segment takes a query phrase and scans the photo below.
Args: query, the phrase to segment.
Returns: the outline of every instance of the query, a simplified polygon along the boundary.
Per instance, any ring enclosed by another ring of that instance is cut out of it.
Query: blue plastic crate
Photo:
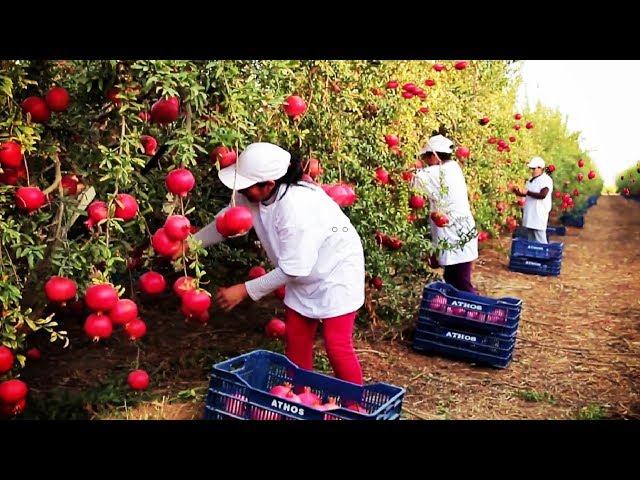
[[[568,215],[566,214],[561,217],[561,222],[566,226],[570,226],[580,228],[584,227],[584,215]]]
[[[511,246],[511,257],[518,257],[533,258],[545,260],[556,259],[561,259],[563,254],[563,244],[556,242],[547,243],[547,244],[531,241],[521,238],[513,238]]]
[[[422,352],[430,352],[435,353],[469,362],[483,364],[498,368],[506,368],[512,360],[512,354],[504,358],[492,355],[485,354],[464,348],[448,345],[435,341],[420,338],[413,341],[413,346],[414,350]]]
[[[559,236],[565,236],[566,234],[566,227],[564,226],[550,226],[548,227],[547,228],[547,237],[554,235]]]
[[[509,337],[514,335],[518,327],[522,305],[522,301],[516,298],[506,297],[495,299],[461,291],[444,282],[434,282],[425,286],[419,312],[419,319],[435,321],[442,325],[465,328],[474,328],[481,332],[497,334]]]
[[[504,358],[511,354],[516,342],[516,335],[509,337],[505,337],[489,334],[484,334],[468,329],[453,328],[431,321],[418,321],[413,339],[423,339],[470,350],[485,354],[494,355]]]
[[[204,419],[276,420],[399,420],[405,389],[384,383],[376,383],[362,386],[348,382],[323,374],[299,368],[284,355],[264,350],[257,350],[214,365],[211,374],[204,415]],[[270,388],[288,382],[295,386],[307,386],[325,402],[331,397],[336,398],[337,403],[346,406],[330,411],[322,411],[311,407],[287,401],[269,393]],[[359,413],[345,407],[355,402],[370,413]]]
[[[560,274],[561,268],[561,262],[556,260],[548,261],[518,257],[512,257],[509,263],[509,269],[517,272],[541,275],[546,276],[556,276]]]

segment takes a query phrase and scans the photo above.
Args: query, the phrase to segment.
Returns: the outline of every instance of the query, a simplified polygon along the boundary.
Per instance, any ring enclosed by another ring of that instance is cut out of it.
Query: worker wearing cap
[[[437,135],[430,138],[420,153],[422,159],[429,167],[417,170],[413,183],[413,187],[425,193],[430,203],[430,211],[446,215],[449,221],[447,225],[440,227],[430,218],[432,241],[442,249],[437,259],[440,266],[444,267],[444,280],[459,290],[477,293],[471,282],[473,261],[478,258],[478,243],[475,222],[469,205],[467,188],[463,173],[459,165],[452,157],[453,142],[442,135]]]
[[[553,179],[544,172],[545,162],[541,157],[533,157],[528,165],[532,172],[532,177],[526,182],[525,189],[521,191],[518,187],[513,187],[513,192],[518,196],[525,197],[525,203],[523,209],[523,226],[526,230],[528,240],[547,244],[547,238],[546,232],[549,214],[552,206]]]
[[[236,163],[220,170],[218,175],[224,185],[237,192],[236,205],[246,206],[252,213],[253,227],[274,268],[267,274],[252,280],[219,290],[216,299],[220,307],[228,312],[249,296],[255,302],[285,284],[286,356],[303,369],[313,369],[313,348],[317,326],[322,321],[326,352],[337,378],[359,384],[363,381],[361,367],[353,347],[352,338],[357,311],[364,303],[365,293],[364,255],[361,240],[349,219],[335,202],[317,185],[300,181],[303,171],[300,160],[278,146],[268,143],[252,143],[240,155]],[[216,230],[215,220],[193,236],[206,247],[222,241],[224,237]]]

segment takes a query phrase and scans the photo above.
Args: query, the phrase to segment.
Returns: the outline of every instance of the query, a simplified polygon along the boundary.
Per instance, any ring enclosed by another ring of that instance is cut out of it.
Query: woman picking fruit
[[[303,172],[300,159],[281,148],[269,143],[253,143],[244,150],[235,164],[219,170],[219,177],[224,185],[240,194],[235,197],[236,206],[249,208],[253,227],[271,262],[276,267],[268,273],[252,280],[219,290],[216,299],[220,307],[228,312],[249,296],[255,302],[285,284],[286,356],[301,368],[313,370],[313,343],[318,324],[322,322],[326,351],[336,377],[362,385],[362,371],[352,343],[352,337],[357,311],[364,303],[364,255],[360,238],[349,219],[335,202],[318,186],[301,181]],[[224,239],[214,221],[194,235],[205,247],[218,243]],[[231,207],[227,207],[215,216],[223,215]]]
[[[438,264],[444,267],[444,280],[459,290],[477,293],[471,282],[472,264],[478,257],[477,237],[474,220],[469,203],[466,183],[461,168],[451,155],[453,142],[442,135],[437,135],[430,138],[420,153],[422,159],[429,166],[417,171],[412,185],[426,194],[430,202],[430,224],[433,242],[444,248],[438,257]]]

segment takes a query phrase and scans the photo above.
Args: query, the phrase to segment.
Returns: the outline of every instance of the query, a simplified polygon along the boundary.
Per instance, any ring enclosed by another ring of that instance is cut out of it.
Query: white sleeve
[[[286,274],[278,267],[267,274],[252,280],[245,282],[245,286],[250,297],[255,301],[259,300],[283,285],[286,285],[292,277]]]
[[[197,240],[202,242],[203,247],[207,247],[221,242],[226,239],[217,231],[215,219],[225,212],[231,207],[227,206],[216,214],[213,221],[209,224],[202,228],[192,236]]]

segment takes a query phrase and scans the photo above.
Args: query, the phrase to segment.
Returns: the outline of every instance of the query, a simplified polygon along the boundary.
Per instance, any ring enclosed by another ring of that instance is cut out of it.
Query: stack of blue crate
[[[514,238],[512,241],[509,269],[517,272],[547,276],[556,276],[560,274],[563,252],[563,244],[556,242],[546,244],[530,241],[520,238]]]
[[[520,317],[522,303],[520,299],[508,297],[493,299],[458,290],[454,287],[443,282],[434,282],[425,286],[412,346],[416,351],[434,353],[475,363],[484,364],[499,368],[506,368],[512,359]]]

